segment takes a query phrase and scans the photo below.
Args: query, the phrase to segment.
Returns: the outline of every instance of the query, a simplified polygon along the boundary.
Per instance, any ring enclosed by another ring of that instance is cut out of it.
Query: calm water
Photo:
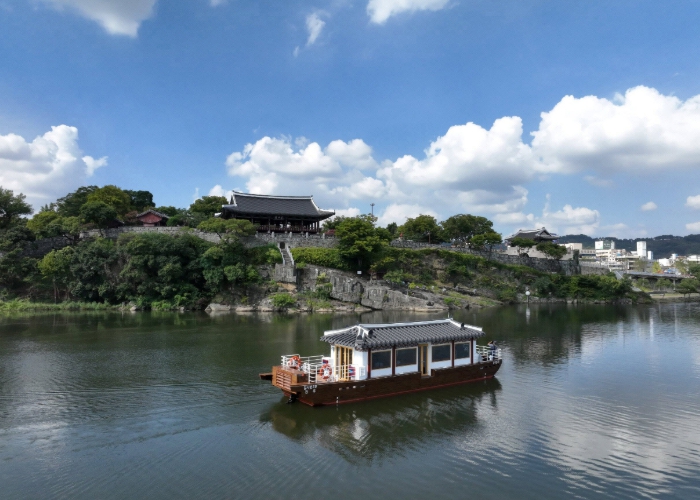
[[[317,408],[285,404],[280,392],[256,378],[284,353],[321,354],[328,346],[318,340],[324,330],[357,322],[357,316],[207,316],[203,314],[75,314],[0,318],[0,498],[371,498],[700,498],[700,305],[672,304],[643,307],[511,307],[457,315],[457,319],[484,326],[489,336],[501,341],[505,360],[496,380],[341,407]],[[428,316],[372,313],[361,317],[366,322],[424,319]]]

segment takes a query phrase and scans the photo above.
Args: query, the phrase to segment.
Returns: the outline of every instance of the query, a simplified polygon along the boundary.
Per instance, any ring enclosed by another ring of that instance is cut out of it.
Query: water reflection
[[[360,463],[387,456],[398,457],[419,449],[426,443],[456,435],[463,436],[477,432],[483,424],[478,417],[480,407],[487,404],[493,412],[498,409],[498,394],[501,390],[501,383],[496,379],[486,381],[352,405],[314,408],[278,402],[260,416],[260,422],[270,424],[275,431],[301,443],[316,441],[351,462]]]

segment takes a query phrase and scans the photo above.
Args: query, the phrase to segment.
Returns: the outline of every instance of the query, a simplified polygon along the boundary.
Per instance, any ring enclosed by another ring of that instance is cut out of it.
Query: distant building
[[[545,241],[554,241],[559,237],[555,233],[551,233],[543,227],[539,229],[525,229],[527,230],[520,229],[515,233],[504,240],[510,246],[510,241],[516,238],[521,238],[526,239],[533,240],[538,243]]]
[[[595,241],[595,250],[614,250],[615,248],[615,242],[612,240],[597,240],[599,241]]]
[[[652,261],[654,260],[653,253],[653,251],[647,251],[647,260]]]
[[[161,226],[165,226],[169,217],[166,215],[151,209],[137,215],[136,218],[144,226],[148,227]]]
[[[639,241],[635,244],[637,245],[637,250],[636,255],[640,258],[645,258],[647,254],[647,246],[646,241]]]

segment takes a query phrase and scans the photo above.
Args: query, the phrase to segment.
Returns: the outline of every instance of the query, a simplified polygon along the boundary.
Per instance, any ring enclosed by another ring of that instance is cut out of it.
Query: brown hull
[[[273,384],[281,388],[286,395],[311,406],[330,405],[355,402],[444,387],[492,378],[500,368],[502,362],[498,360],[451,368],[432,370],[431,376],[423,376],[419,373],[391,376],[359,381],[312,384],[293,382],[285,387],[280,387],[273,377]],[[277,371],[274,366],[273,373]]]

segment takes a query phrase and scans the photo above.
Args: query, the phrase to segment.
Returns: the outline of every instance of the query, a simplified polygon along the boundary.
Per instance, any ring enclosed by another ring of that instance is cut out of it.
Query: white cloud
[[[17,134],[0,135],[0,183],[4,188],[25,194],[31,204],[36,205],[52,201],[78,187],[99,168],[107,165],[107,157],[96,159],[90,156],[84,156],[78,145],[78,129],[65,125],[55,126],[43,135],[37,137],[30,143]]]
[[[654,202],[650,201],[641,206],[639,210],[646,211],[652,211],[657,209],[658,207]]]
[[[323,14],[320,12],[315,12],[308,15],[306,19],[306,25],[308,36],[306,46],[309,47],[315,43],[319,37],[325,25],[325,21],[321,19],[320,15]]]
[[[654,89],[640,86],[628,90],[624,95],[617,95],[613,101],[593,96],[578,98],[566,95],[551,111],[542,113],[539,129],[533,133],[532,147],[535,153],[541,157],[548,171],[566,173],[589,169],[607,172],[618,170],[639,172],[649,170],[684,167],[700,167],[700,96],[692,97],[684,102],[673,96],[664,96]]]
[[[337,216],[350,217],[355,217],[360,215],[361,213],[360,209],[355,207],[351,207],[351,208],[344,209],[340,209],[336,210],[336,215],[330,218],[332,219]]]
[[[362,139],[355,139],[346,143],[341,140],[337,140],[330,142],[326,149],[327,154],[344,166],[360,169],[375,168],[379,166],[372,156],[372,149]]]
[[[700,209],[700,195],[695,195],[697,196],[688,196],[686,202],[686,206],[693,209]]]
[[[436,212],[429,208],[420,205],[410,204],[390,204],[378,218],[378,226],[385,226],[390,223],[394,222],[400,225],[404,223],[407,218],[414,218],[420,214],[430,215],[437,217]]]
[[[599,226],[600,220],[600,214],[597,210],[593,210],[585,207],[577,207],[575,208],[568,204],[564,206],[561,210],[553,212],[550,211],[549,195],[547,195],[547,201],[543,210],[542,215],[536,223],[537,227],[545,226],[548,230],[562,234],[595,234]]]
[[[212,187],[208,193],[209,196],[219,196],[224,197],[228,199],[230,199],[234,191],[230,190],[225,190],[222,186],[217,184],[213,188]]]
[[[700,222],[696,222],[692,223],[689,223],[685,225],[686,229],[689,231],[696,233],[700,233]]]
[[[406,12],[425,11],[423,10],[437,11],[446,7],[450,0],[369,0],[366,9],[372,23],[383,24],[392,16],[401,13]]]
[[[152,16],[156,0],[44,0],[59,9],[67,8],[78,11],[81,15],[97,22],[110,34],[136,37],[141,23]]]

